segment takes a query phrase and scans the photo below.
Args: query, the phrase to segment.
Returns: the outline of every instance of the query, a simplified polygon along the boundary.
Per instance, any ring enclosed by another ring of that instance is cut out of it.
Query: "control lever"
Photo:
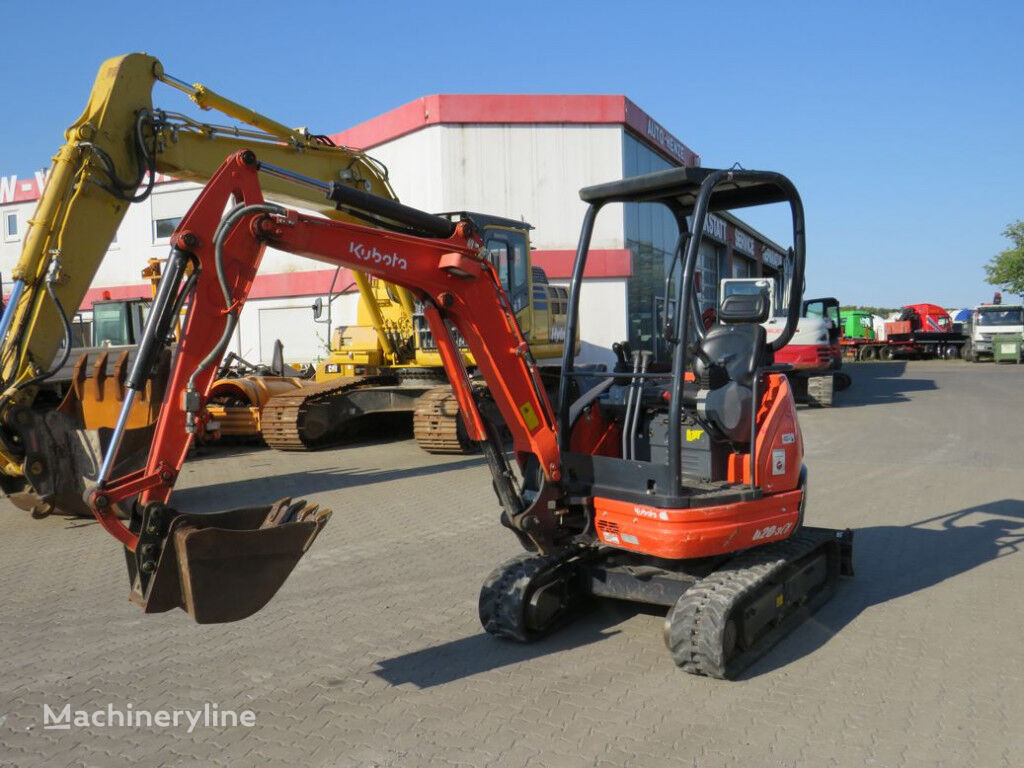
[[[623,422],[622,439],[622,454],[624,459],[631,459],[630,446],[630,442],[628,438],[629,426],[631,422],[634,402],[634,398],[636,391],[636,382],[639,374],[641,363],[641,357],[640,352],[632,351],[633,371],[633,375],[630,381],[627,391],[626,408]]]
[[[640,374],[635,384],[636,393],[632,415],[632,421],[629,426],[629,430],[630,450],[629,454],[630,458],[634,458],[636,453],[636,443],[637,429],[639,425],[640,412],[643,400],[643,391],[645,376],[647,374],[650,362],[653,358],[652,352],[645,350],[640,353],[641,361]]]

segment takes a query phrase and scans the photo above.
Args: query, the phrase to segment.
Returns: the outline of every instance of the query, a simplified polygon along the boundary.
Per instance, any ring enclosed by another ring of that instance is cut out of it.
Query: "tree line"
[[[894,312],[900,311],[900,308],[891,308],[870,306],[854,305],[845,305],[840,307],[840,311],[864,311],[884,317]]]
[[[1024,220],[1017,220],[1006,227],[1002,233],[1011,243],[1011,247],[995,255],[985,267],[988,283],[998,287],[1004,292],[1024,297]]]

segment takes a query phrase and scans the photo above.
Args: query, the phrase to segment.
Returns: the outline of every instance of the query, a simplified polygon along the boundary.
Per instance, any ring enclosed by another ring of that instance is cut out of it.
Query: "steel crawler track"
[[[469,441],[460,424],[458,403],[450,385],[443,385],[429,390],[418,398],[413,418],[414,436],[417,443],[421,448],[429,453],[440,454],[466,454],[473,451],[474,447]]]
[[[270,398],[264,406],[261,418],[262,436],[269,446],[278,450],[297,451],[311,450],[329,445],[338,438],[338,433],[348,421],[361,414],[345,414],[334,408],[320,408],[329,401],[356,389],[392,385],[395,381],[388,377],[359,376],[355,377],[342,377],[302,387],[293,391]]]

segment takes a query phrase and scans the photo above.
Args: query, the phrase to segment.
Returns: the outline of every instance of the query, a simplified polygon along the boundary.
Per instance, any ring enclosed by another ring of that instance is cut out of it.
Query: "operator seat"
[[[773,364],[773,355],[767,343],[766,329],[760,324],[768,320],[769,304],[766,296],[759,293],[754,295],[731,295],[723,300],[718,313],[718,322],[709,329],[695,353],[694,372],[700,390],[697,397],[697,412],[725,438],[734,443],[748,443],[753,415],[753,382],[757,369]]]
[[[760,324],[768,320],[769,304],[764,295],[759,293],[754,295],[730,295],[723,300],[718,313],[718,322],[707,331],[694,362],[694,371],[699,382],[710,373],[709,368],[716,366],[724,368],[730,380],[747,387],[751,387],[755,369],[771,364],[773,356],[767,344],[765,328]]]

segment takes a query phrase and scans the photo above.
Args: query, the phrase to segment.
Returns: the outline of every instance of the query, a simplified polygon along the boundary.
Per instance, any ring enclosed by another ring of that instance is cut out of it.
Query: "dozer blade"
[[[135,552],[125,551],[132,586],[131,599],[147,613],[163,612],[176,608],[186,611],[199,624],[232,622],[246,618],[263,608],[276,593],[330,518],[331,511],[300,501],[285,498],[270,506],[250,507],[210,514],[183,513],[159,503],[148,504],[132,524],[139,532],[139,542]]]
[[[83,354],[76,362],[70,388],[59,406],[54,410],[45,411],[26,408],[13,409],[8,423],[17,434],[23,447],[25,483],[9,484],[5,490],[15,505],[39,517],[52,513],[91,518],[92,513],[82,497],[95,481],[125,396],[125,382],[129,361],[129,351],[122,351],[113,367],[112,376],[108,369],[108,353],[103,351],[90,368],[88,354]],[[114,472],[124,474],[142,467],[145,461],[165,389],[169,368],[169,351],[165,350],[151,377],[132,405]]]

